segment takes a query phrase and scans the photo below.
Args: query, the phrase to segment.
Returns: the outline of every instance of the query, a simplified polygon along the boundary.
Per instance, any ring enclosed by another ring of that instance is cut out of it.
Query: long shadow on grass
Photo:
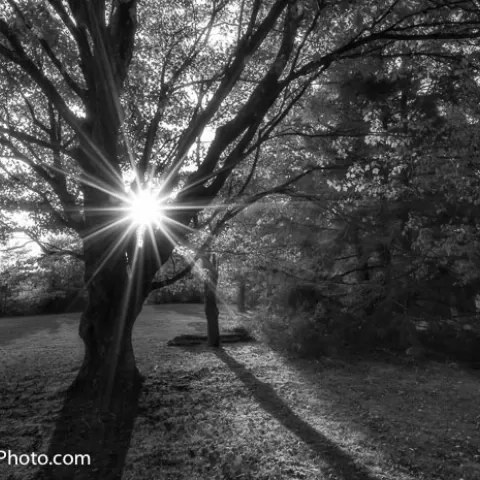
[[[57,419],[54,432],[47,453],[50,462],[55,458],[57,462],[64,455],[68,455],[67,462],[72,463],[72,455],[89,455],[89,462],[79,461],[75,464],[67,465],[46,465],[41,467],[34,480],[121,480],[126,458],[129,449],[134,423],[138,410],[138,402],[141,390],[142,381],[139,377],[132,387],[122,392],[118,391],[114,395],[108,412],[101,412],[94,401],[95,393],[81,384],[73,384],[66,392],[63,407]]]
[[[345,480],[378,480],[378,477],[374,476],[364,467],[355,463],[351,456],[342,451],[337,445],[312,427],[291,410],[278,396],[271,386],[259,380],[239,362],[222,349],[213,349],[215,355],[229,367],[245,385],[263,409],[275,418],[333,467],[338,475]]]

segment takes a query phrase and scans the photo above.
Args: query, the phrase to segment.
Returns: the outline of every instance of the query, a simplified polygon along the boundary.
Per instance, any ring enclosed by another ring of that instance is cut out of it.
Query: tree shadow
[[[280,422],[310,448],[313,452],[321,457],[334,469],[336,474],[345,480],[379,480],[368,469],[356,463],[351,456],[344,452],[336,444],[316,430],[291,410],[276,393],[271,386],[257,379],[245,366],[238,362],[224,350],[220,349],[212,349],[216,356],[230,368],[245,385],[262,408]]]
[[[130,445],[134,423],[138,410],[138,405],[142,382],[139,378],[129,391],[117,392],[107,413],[100,411],[95,400],[96,393],[80,384],[73,384],[66,392],[63,406],[56,421],[55,428],[47,453],[49,464],[41,466],[34,480],[121,480],[126,458]],[[59,461],[60,457],[54,455],[67,455],[67,461],[70,463],[75,455],[89,455],[89,462],[81,461],[71,465],[53,465],[54,456]]]

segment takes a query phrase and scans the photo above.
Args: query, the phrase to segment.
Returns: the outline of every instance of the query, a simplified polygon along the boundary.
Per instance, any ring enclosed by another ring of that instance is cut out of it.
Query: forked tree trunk
[[[206,275],[204,283],[204,303],[207,326],[208,344],[213,347],[218,347],[220,344],[220,334],[218,318],[219,318],[219,312],[217,302],[218,267],[218,264],[215,255],[211,255],[209,259],[204,259],[203,265],[206,270]]]

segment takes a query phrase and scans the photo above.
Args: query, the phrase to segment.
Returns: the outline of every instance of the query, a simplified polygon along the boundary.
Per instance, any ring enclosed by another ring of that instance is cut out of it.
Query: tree
[[[208,344],[213,347],[220,347],[220,334],[218,318],[219,316],[219,311],[217,303],[218,266],[216,255],[211,255],[208,257],[204,257],[202,261],[204,273],[204,306],[207,323],[208,339]]]
[[[333,157],[341,169],[322,172],[313,184],[287,192],[294,199],[317,206],[321,215],[303,215],[310,220],[308,244],[300,249],[295,270],[300,277],[302,263],[309,258],[311,267],[321,266],[323,278],[310,274],[309,282],[322,283],[322,287],[336,283],[348,286],[349,304],[343,304],[370,328],[368,338],[357,336],[353,341],[365,340],[384,346],[389,340],[391,346],[405,350],[414,339],[408,320],[423,324],[422,340],[445,350],[457,358],[473,358],[471,330],[479,328],[473,317],[478,286],[478,211],[475,206],[478,202],[477,113],[478,84],[465,71],[478,71],[478,49],[451,52],[450,44],[443,44],[443,54],[393,60],[388,56],[377,55],[360,60],[363,68],[355,72],[348,66],[330,70],[327,80],[335,102],[334,110],[328,96],[320,98],[304,98],[304,114],[294,129],[284,131],[284,137],[301,136],[305,154]],[[294,224],[297,234],[301,235],[299,220],[306,208],[291,201],[281,221],[284,228]],[[337,232],[327,238],[317,230],[323,226]],[[311,244],[323,247],[317,249],[307,248]]]
[[[39,241],[46,230],[65,230],[81,239],[89,302],[80,322],[80,334],[85,344],[85,360],[68,394],[80,405],[88,405],[121,415],[133,403],[140,381],[131,341],[132,328],[158,269],[196,226],[201,210],[215,219],[219,211],[231,216],[231,204],[263,198],[266,192],[248,196],[245,189],[258,165],[255,152],[266,146],[280,124],[289,119],[295,106],[310,87],[322,95],[315,82],[332,66],[386,49],[390,55],[420,55],[426,50],[433,51],[438,40],[451,39],[456,43],[479,36],[478,9],[468,2],[387,1],[378,3],[364,2],[222,0],[213,3],[189,0],[174,4],[158,0],[137,4],[136,0],[97,1],[81,0],[9,0],[0,7],[1,106],[0,143],[2,150],[2,203],[7,206],[1,217],[3,229],[24,228],[12,212],[17,208],[29,212]],[[164,211],[156,223],[144,215],[132,219],[131,208],[154,192]],[[229,183],[232,173],[246,167],[248,172],[237,190]],[[324,169],[326,165],[322,160],[307,166],[304,173]],[[287,181],[296,176],[286,168]],[[209,144],[201,143],[209,134]]]

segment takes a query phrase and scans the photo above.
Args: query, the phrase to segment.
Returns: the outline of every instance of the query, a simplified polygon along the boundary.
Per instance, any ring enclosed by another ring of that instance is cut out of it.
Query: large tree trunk
[[[75,382],[79,384],[86,382],[101,382],[96,390],[99,400],[101,396],[101,407],[107,410],[114,386],[113,379],[128,389],[138,378],[138,372],[136,367],[131,338],[134,322],[141,310],[142,303],[131,297],[132,289],[125,272],[123,280],[116,274],[108,273],[92,285],[89,292],[90,298],[89,304],[81,319],[79,332],[85,346],[85,355],[83,363]]]
[[[85,276],[89,301],[80,323],[80,334],[85,346],[84,360],[76,378],[66,393],[64,402],[48,451],[51,460],[55,454],[89,454],[90,466],[63,466],[47,465],[40,470],[38,479],[93,479],[112,480],[121,478],[125,458],[129,446],[141,383],[141,377],[136,366],[132,345],[133,325],[140,311],[154,273],[160,266],[152,254],[152,245],[147,245],[140,256],[135,232],[124,222],[118,222],[124,214],[118,207],[125,207],[121,199],[125,189],[122,173],[119,134],[123,116],[120,99],[132,56],[136,24],[136,2],[133,0],[116,4],[110,13],[110,26],[105,26],[102,2],[68,2],[75,21],[89,42],[78,43],[82,59],[89,64],[82,65],[87,93],[84,100],[85,114],[76,129],[78,146],[72,150],[81,172],[80,183],[83,196],[83,223],[78,233],[82,236]]]
[[[128,450],[135,417],[142,380],[136,365],[132,344],[132,330],[149,290],[150,283],[159,265],[153,258],[153,245],[146,238],[141,249],[135,248],[138,253],[128,260],[124,248],[119,248],[117,254],[112,254],[107,262],[102,262],[101,249],[111,248],[112,243],[107,244],[97,239],[93,242],[85,242],[86,278],[88,284],[89,302],[80,322],[80,334],[86,348],[83,363],[74,382],[67,391],[64,402],[48,452],[50,458],[57,454],[75,453],[88,454],[91,460],[90,466],[46,466],[41,469],[38,479],[101,480],[116,480],[121,478],[124,463]],[[161,252],[161,259],[167,259],[172,246]]]
[[[128,451],[141,385],[141,376],[136,366],[132,345],[132,328],[142,304],[136,299],[125,268],[118,266],[112,270],[100,273],[89,286],[89,304],[80,321],[80,334],[85,346],[84,360],[75,380],[66,393],[64,405],[56,424],[56,428],[47,455],[80,453],[90,455],[90,466],[46,466],[41,470],[38,479],[120,479],[125,458]]]

